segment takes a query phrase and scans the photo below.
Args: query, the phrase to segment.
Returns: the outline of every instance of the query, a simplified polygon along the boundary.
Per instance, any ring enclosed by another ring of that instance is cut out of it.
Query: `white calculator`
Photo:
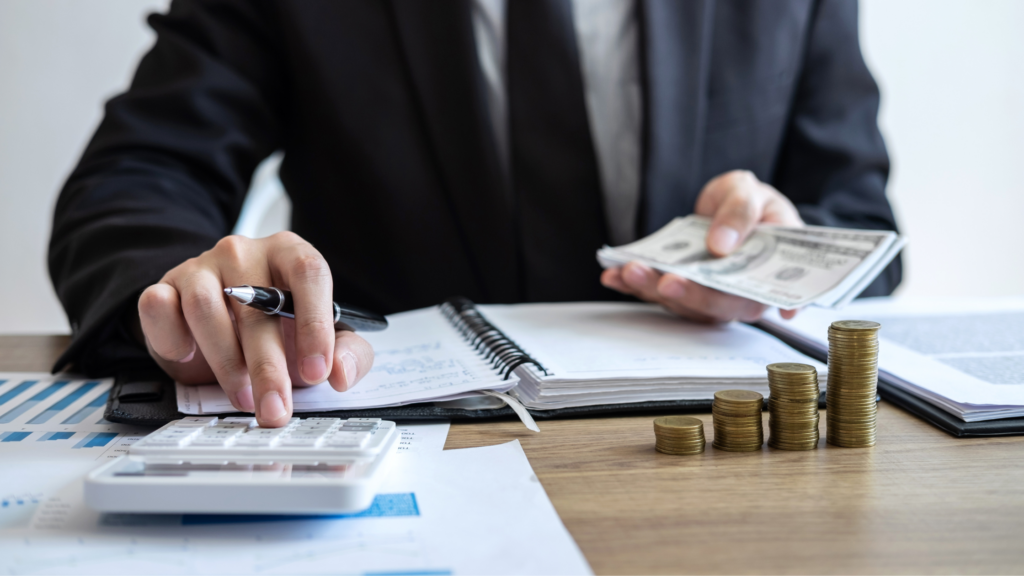
[[[399,435],[395,423],[377,418],[294,418],[282,428],[259,428],[254,418],[191,417],[171,422],[133,445],[126,454],[89,473],[85,480],[85,502],[100,512],[134,513],[333,514],[357,512],[369,508],[386,471],[386,465],[397,448]]]

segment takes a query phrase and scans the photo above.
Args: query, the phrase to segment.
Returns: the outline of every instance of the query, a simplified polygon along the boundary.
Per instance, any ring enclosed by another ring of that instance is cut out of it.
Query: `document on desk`
[[[773,313],[762,322],[768,330],[812,348],[827,350],[827,329],[832,320],[861,319],[881,322],[879,362],[879,371],[895,377],[886,380],[968,422],[1024,416],[1024,297],[985,299],[915,299],[887,298],[865,299],[852,304],[841,312],[817,309],[805,309],[793,320],[786,322]]]
[[[590,568],[555,512],[517,441],[497,446],[415,454],[396,459],[395,467],[370,510],[358,514],[325,518],[204,515],[99,515],[82,506],[80,481],[73,482],[38,507],[27,529],[0,531],[0,572],[34,574],[187,574],[285,573],[290,574],[352,573],[357,574],[590,574]]]
[[[110,379],[89,379],[45,373],[0,373],[0,458],[71,459],[94,461],[98,459],[113,458],[125,452],[126,447],[147,433],[147,429],[108,422],[102,417],[112,383]]]

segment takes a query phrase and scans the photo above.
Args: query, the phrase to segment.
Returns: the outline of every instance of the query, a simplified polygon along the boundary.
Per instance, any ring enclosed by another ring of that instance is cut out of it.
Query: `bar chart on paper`
[[[54,377],[48,374],[0,373],[0,455],[40,458],[48,457],[98,459],[115,457],[148,432],[144,429],[112,423],[103,419],[103,411],[113,383],[109,380],[89,380]]]

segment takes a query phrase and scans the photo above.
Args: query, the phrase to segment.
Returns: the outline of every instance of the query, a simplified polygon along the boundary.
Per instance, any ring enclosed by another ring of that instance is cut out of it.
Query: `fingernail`
[[[274,421],[279,419],[287,413],[281,395],[275,391],[271,391],[264,395],[261,401],[260,419],[266,421]]]
[[[354,354],[350,352],[344,352],[341,357],[345,377],[346,389],[350,388],[354,385],[357,374],[356,358]]]
[[[303,379],[310,384],[321,383],[327,378],[327,370],[325,357],[322,355],[306,356],[302,363],[301,371]]]
[[[253,413],[255,412],[254,400],[251,386],[247,386],[235,393],[236,405],[242,412]]]
[[[681,281],[677,280],[671,280],[663,283],[659,288],[659,293],[664,297],[674,299],[681,299],[685,293],[685,287]]]
[[[739,234],[737,230],[727,226],[719,226],[710,233],[709,244],[714,251],[721,254],[726,254],[730,252],[734,249],[739,238]]]
[[[191,361],[194,358],[196,350],[194,347],[192,351],[189,355],[182,359],[177,362],[179,363],[187,363]]]

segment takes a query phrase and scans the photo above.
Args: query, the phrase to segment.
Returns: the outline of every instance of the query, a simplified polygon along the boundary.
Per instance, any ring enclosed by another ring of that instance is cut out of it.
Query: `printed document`
[[[880,298],[859,300],[841,311],[806,309],[789,322],[773,314],[765,320],[769,329],[821,350],[827,350],[827,329],[832,321],[843,319],[873,320],[881,323],[880,338],[879,369],[895,384],[968,422],[1024,416],[1024,297],[985,299],[920,299]]]
[[[437,442],[397,458],[391,473],[369,511],[333,517],[293,517],[210,515],[149,515],[99,514],[83,506],[81,471],[67,468],[58,463],[39,462],[13,463],[19,472],[0,477],[0,493],[19,492],[38,501],[28,519],[22,513],[15,525],[0,526],[0,572],[20,574],[340,574],[590,574],[589,566],[554,510],[517,440],[503,445],[447,451],[436,450]],[[35,491],[31,479],[50,479]]]

